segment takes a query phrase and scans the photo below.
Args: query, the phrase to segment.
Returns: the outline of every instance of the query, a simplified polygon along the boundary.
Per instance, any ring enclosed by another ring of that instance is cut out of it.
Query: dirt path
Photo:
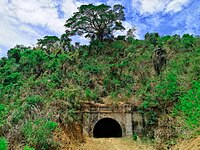
[[[199,137],[189,140],[187,140],[183,141],[178,144],[173,148],[171,149],[174,150],[200,150],[200,135]]]
[[[60,149],[63,150],[154,150],[153,146],[149,144],[145,144],[141,142],[139,142],[139,139],[137,142],[130,138],[94,138],[86,137],[84,141],[86,142],[82,143],[81,143],[74,139],[73,136],[68,136],[71,134],[65,134],[67,133],[63,130],[56,130],[54,134],[54,140],[58,142],[60,145]],[[80,136],[79,138],[81,138]]]
[[[80,145],[79,150],[153,150],[153,147],[149,145],[147,145],[140,143],[134,142],[133,140],[125,138],[87,138],[85,144]]]

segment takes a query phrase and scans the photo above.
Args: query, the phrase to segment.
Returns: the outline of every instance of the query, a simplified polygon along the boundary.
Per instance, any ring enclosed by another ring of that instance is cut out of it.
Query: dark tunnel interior
[[[110,118],[104,118],[100,120],[96,123],[96,124],[93,131],[93,137],[96,138],[109,138],[113,137],[117,138],[118,137],[122,137],[122,130],[119,123],[115,120]]]

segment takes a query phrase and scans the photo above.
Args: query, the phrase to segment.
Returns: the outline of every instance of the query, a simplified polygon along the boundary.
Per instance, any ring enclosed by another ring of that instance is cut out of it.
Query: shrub
[[[138,136],[135,132],[132,136],[132,137],[135,142],[138,138]]]
[[[85,97],[89,100],[97,100],[98,98],[96,93],[94,92],[96,91],[91,91],[90,89],[86,89],[85,92]]]
[[[156,87],[156,89],[155,89],[157,94],[156,97],[157,97],[161,100],[165,102],[169,101],[173,101],[177,99],[178,97],[178,89],[179,91],[178,87],[177,76],[175,74],[171,73],[169,73],[164,80],[159,83]]]
[[[26,99],[26,103],[30,106],[34,106],[39,105],[40,106],[41,105],[43,100],[41,96],[37,95],[32,95],[34,96],[29,97]]]
[[[16,72],[14,73],[13,73],[9,75],[6,76],[4,81],[4,85],[15,84],[16,84],[21,77],[22,77],[21,73]]]
[[[0,137],[0,150],[7,150],[8,148],[8,142],[6,138],[4,137]]]
[[[35,149],[30,147],[26,145],[23,149],[24,150],[35,150]]]
[[[179,97],[180,101],[179,102],[176,106],[175,109],[176,114],[183,115],[185,119],[187,125],[191,128],[199,128],[200,126],[200,121],[199,123],[200,117],[200,98],[200,82],[198,81],[193,81],[192,84],[192,88],[186,93]]]
[[[38,119],[32,122],[32,121],[27,122],[24,126],[22,130],[23,133],[26,141],[26,143],[30,145],[36,149],[44,150],[50,148],[52,148],[54,146],[54,142],[51,140],[52,136],[52,133],[57,126],[57,124],[55,122],[49,121],[45,119],[41,118],[43,119]]]
[[[19,109],[13,112],[12,115],[12,120],[11,121],[12,125],[17,124],[22,120],[24,120],[26,114],[25,113],[22,107],[19,107]]]
[[[3,111],[4,111],[5,107],[4,105],[0,104],[0,112]]]

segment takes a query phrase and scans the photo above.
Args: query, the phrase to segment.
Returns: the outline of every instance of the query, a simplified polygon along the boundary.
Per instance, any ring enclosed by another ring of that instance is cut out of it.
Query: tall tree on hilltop
[[[113,37],[113,32],[119,30],[123,30],[125,29],[122,24],[123,23],[121,22],[125,20],[124,7],[121,5],[114,5],[112,9],[110,6],[108,6],[103,4],[96,6],[92,4],[88,4],[90,5],[83,5],[78,8],[78,12],[74,13],[74,15],[66,21],[65,27],[67,28],[67,31],[70,31],[71,35],[83,35],[87,38],[89,38],[92,40],[99,39],[97,40],[103,41],[104,39],[108,39]]]
[[[37,46],[48,53],[49,54],[54,52],[58,50],[56,49],[59,48],[60,43],[60,39],[56,36],[45,36],[41,39],[38,39]]]

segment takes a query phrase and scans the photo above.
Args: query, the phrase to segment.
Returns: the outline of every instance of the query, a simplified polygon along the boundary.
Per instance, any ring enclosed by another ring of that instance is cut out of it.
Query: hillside
[[[155,34],[148,34],[144,40],[137,40],[132,38],[124,39],[119,38],[112,41],[94,41],[88,46],[79,46],[71,51],[58,52],[57,49],[53,49],[49,52],[39,47],[31,48],[22,46],[18,46],[9,50],[7,58],[1,58],[0,63],[0,130],[1,142],[13,149],[15,145],[28,146],[37,149],[56,149],[60,145],[53,140],[52,133],[55,129],[60,127],[60,122],[68,124],[78,121],[75,112],[80,106],[80,102],[89,101],[103,103],[105,99],[110,99],[110,103],[128,102],[136,104],[141,108],[141,114],[148,110],[148,121],[146,131],[143,133],[149,138],[155,138],[170,145],[178,138],[187,138],[193,135],[199,134],[200,118],[200,96],[200,83],[199,79],[200,75],[199,63],[200,59],[200,38],[186,34],[181,37],[177,35],[171,36],[155,37]],[[166,52],[166,64],[161,67],[160,74],[155,70],[153,62],[155,50],[158,46]],[[156,127],[156,135],[147,131]],[[168,131],[162,128],[164,123],[168,124]]]

